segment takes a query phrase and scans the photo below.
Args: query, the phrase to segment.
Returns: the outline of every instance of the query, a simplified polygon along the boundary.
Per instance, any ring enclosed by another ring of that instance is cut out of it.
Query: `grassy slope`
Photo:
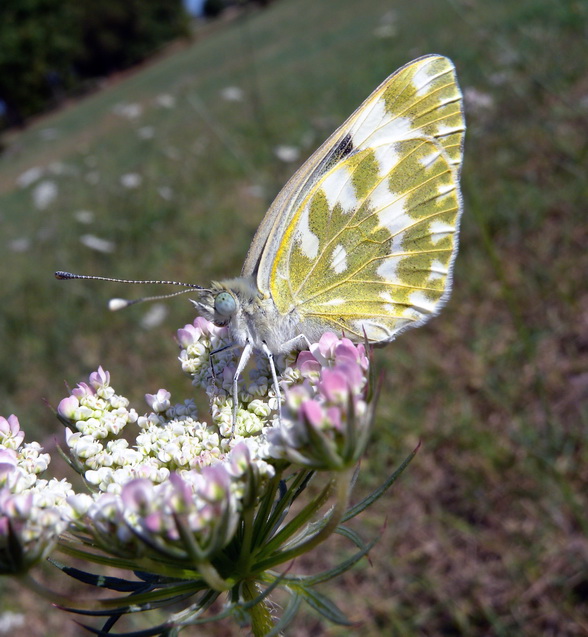
[[[419,439],[424,445],[401,482],[364,523],[362,532],[370,537],[387,525],[370,561],[329,589],[365,635],[581,635],[587,633],[588,546],[586,540],[587,424],[586,411],[588,346],[587,227],[584,216],[588,78],[585,74],[587,9],[580,1],[415,2],[283,0],[246,21],[218,26],[213,34],[39,123],[17,136],[0,162],[1,265],[0,394],[3,415],[16,411],[30,438],[44,438],[59,428],[40,397],[54,404],[62,397],[61,381],[76,382],[101,363],[111,370],[117,390],[139,401],[143,393],[165,385],[179,396],[189,393],[189,381],[179,378],[170,331],[192,318],[188,303],[169,302],[165,326],[146,331],[138,326],[147,307],[112,316],[101,309],[109,296],[134,293],[110,285],[54,282],[50,275],[56,268],[126,277],[171,278],[199,282],[238,273],[251,236],[267,204],[295,166],[282,164],[270,152],[274,144],[296,145],[305,156],[390,72],[421,53],[440,52],[454,59],[463,85],[490,98],[470,100],[464,183],[466,210],[453,298],[440,318],[378,353],[377,361],[388,370],[379,423],[359,488],[374,487]],[[15,178],[31,166],[43,166],[60,193],[44,211],[34,209],[31,187],[17,188]],[[116,242],[116,251],[104,256],[78,243],[87,231]],[[309,614],[288,634],[349,634],[350,630],[320,629]],[[30,612],[28,634],[49,635],[43,605]],[[133,102],[143,105],[141,117],[132,121],[113,112],[114,105]],[[226,86],[240,86],[247,96],[243,102],[223,101],[219,92]],[[119,179],[124,173],[141,173],[144,182],[135,191],[122,188]],[[92,226],[81,226],[72,215],[83,208],[96,214]],[[156,97],[165,93],[175,97],[174,108],[158,107]],[[390,38],[376,38],[374,30],[387,24],[396,32]],[[29,251],[14,252],[14,239],[29,238]],[[49,620],[57,634],[69,629],[61,617]],[[154,138],[141,140],[138,130],[153,126]],[[157,191],[167,186],[169,202]]]

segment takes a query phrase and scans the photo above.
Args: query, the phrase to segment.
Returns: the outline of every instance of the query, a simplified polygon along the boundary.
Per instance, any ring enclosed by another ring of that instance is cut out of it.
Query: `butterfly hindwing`
[[[438,312],[449,292],[461,205],[458,183],[464,126],[460,95],[452,64],[445,58],[430,55],[405,66],[385,81],[290,181],[289,197],[277,196],[282,209],[273,212],[272,226],[260,257],[258,285],[267,289],[282,316],[295,310],[309,333],[321,333],[329,329],[363,338],[364,331],[372,342],[387,342],[406,327],[419,325]]]

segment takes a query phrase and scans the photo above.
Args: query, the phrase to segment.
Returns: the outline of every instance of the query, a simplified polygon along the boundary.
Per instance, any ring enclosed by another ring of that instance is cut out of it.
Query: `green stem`
[[[269,599],[265,598],[250,609],[252,635],[255,637],[263,637],[269,633],[274,626],[274,621],[271,614]],[[258,584],[250,580],[245,580],[242,585],[242,593],[244,602],[251,601],[260,595],[261,591]]]
[[[205,581],[210,587],[212,589],[219,592],[227,591],[231,588],[232,584],[225,581],[211,563],[207,561],[202,561],[197,564],[198,570]]]

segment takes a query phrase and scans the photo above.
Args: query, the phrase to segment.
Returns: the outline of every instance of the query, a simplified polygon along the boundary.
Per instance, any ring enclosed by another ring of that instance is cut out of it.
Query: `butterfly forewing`
[[[448,59],[440,56],[427,56],[407,65],[388,78],[364,103],[349,121],[350,133],[356,148],[364,148],[380,143],[384,137],[390,140],[422,136],[434,137],[443,147],[453,165],[461,166],[464,125],[461,94],[457,84],[454,67]]]
[[[278,195],[263,220],[254,238],[242,270],[242,276],[248,276],[257,273],[257,284],[262,293],[269,293],[271,267],[285,230],[301,203],[323,174],[352,152],[374,145],[374,134],[396,139],[419,134],[434,137],[446,150],[452,164],[459,169],[462,155],[464,124],[460,92],[456,81],[454,68],[449,59],[431,54],[416,60],[402,67],[381,84],[349,118],[305,163],[294,175]]]
[[[296,205],[284,208],[274,220],[269,239],[264,248],[258,280],[261,290],[264,280],[280,314],[297,311],[303,326],[311,326],[313,335],[329,329],[362,337],[364,332],[372,342],[386,342],[407,327],[420,324],[438,312],[449,291],[461,205],[458,183],[464,127],[460,96],[452,64],[444,58],[430,55],[406,66],[384,82],[312,158],[309,175],[305,165],[294,179],[296,186],[290,194]]]

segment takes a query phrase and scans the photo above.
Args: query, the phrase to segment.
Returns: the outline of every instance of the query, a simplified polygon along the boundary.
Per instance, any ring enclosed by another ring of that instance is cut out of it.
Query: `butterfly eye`
[[[215,297],[214,308],[216,313],[223,317],[229,318],[235,313],[236,309],[236,302],[234,297],[228,292],[221,292]]]

